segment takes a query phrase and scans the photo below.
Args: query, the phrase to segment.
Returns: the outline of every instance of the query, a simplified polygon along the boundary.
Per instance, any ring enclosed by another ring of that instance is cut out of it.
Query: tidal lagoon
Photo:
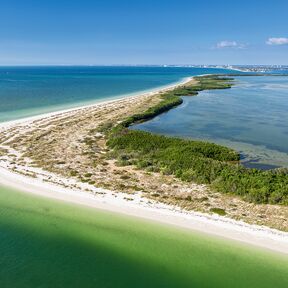
[[[155,133],[186,138],[202,140],[216,143],[233,148],[241,153],[242,158],[242,162],[246,167],[255,168],[268,169],[278,167],[288,167],[288,150],[287,146],[288,140],[288,76],[241,76],[235,78],[235,84],[231,89],[202,91],[195,97],[183,97],[184,103],[176,108],[149,121],[134,126],[134,129],[139,129]]]

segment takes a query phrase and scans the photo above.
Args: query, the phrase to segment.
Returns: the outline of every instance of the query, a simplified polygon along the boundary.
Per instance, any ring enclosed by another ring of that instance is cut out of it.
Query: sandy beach
[[[0,167],[0,184],[27,193],[85,206],[109,211],[146,219],[187,229],[192,231],[204,233],[245,243],[258,247],[263,248],[282,253],[288,254],[288,233],[261,226],[247,224],[241,221],[236,221],[225,217],[214,215],[209,215],[197,212],[188,212],[172,206],[154,202],[148,199],[144,199],[139,195],[133,197],[133,201],[127,201],[127,194],[123,193],[117,193],[117,195],[111,191],[100,189],[95,189],[95,193],[88,193],[81,189],[71,189],[58,185],[31,178],[11,172]]]
[[[200,212],[205,210],[195,212],[176,205],[161,202],[142,193],[143,187],[135,192],[132,185],[119,188],[104,185],[114,183],[117,176],[121,171],[138,178],[134,181],[152,182],[151,186],[145,187],[147,191],[158,189],[169,190],[168,185],[163,185],[168,181],[182,193],[187,192],[197,195],[210,195],[208,189],[202,185],[191,184],[185,186],[170,177],[163,177],[161,181],[139,171],[128,171],[118,167],[111,161],[107,161],[101,166],[101,155],[105,154],[103,135],[98,132],[99,146],[95,148],[95,155],[100,155],[97,160],[101,169],[96,171],[84,170],[92,165],[89,162],[85,168],[81,163],[86,161],[85,153],[79,157],[79,148],[85,147],[85,141],[80,141],[95,125],[97,121],[102,125],[111,120],[107,115],[113,111],[116,120],[131,112],[132,106],[142,110],[157,101],[157,95],[162,92],[187,83],[194,80],[186,77],[182,82],[150,92],[135,96],[111,100],[82,107],[65,110],[0,124],[0,176],[0,184],[11,187],[24,192],[91,207],[98,209],[102,209],[155,221],[234,240],[283,253],[288,254],[288,233],[260,225],[250,224],[235,219]],[[59,144],[59,139],[68,146],[57,146],[55,154],[50,156],[56,158],[57,163],[52,162],[50,167],[42,167],[36,158],[30,157],[35,151],[48,149],[52,138]],[[96,179],[89,183],[70,177],[65,171],[77,168],[99,177],[99,188]],[[279,226],[287,224],[285,217],[287,210],[278,212],[278,206],[267,205],[269,214],[276,215]],[[236,199],[245,209],[258,212],[265,207],[242,203],[242,200]],[[217,199],[212,199],[214,204],[227,203],[232,199],[220,195]],[[70,157],[67,165],[67,159],[57,159],[65,152]],[[41,143],[49,132],[50,142]],[[104,184],[102,177],[107,174],[109,176]],[[109,170],[116,171],[115,175],[110,177]],[[33,146],[33,138],[39,147]],[[124,183],[130,181],[121,176]],[[59,125],[65,127],[60,131]],[[55,172],[51,167],[57,167]],[[57,134],[59,138],[52,137]],[[72,139],[67,136],[74,135]],[[64,174],[59,173],[62,169]]]
[[[25,125],[37,120],[46,119],[51,117],[60,116],[64,114],[80,111],[84,109],[91,108],[96,108],[99,106],[116,103],[120,100],[124,99],[131,100],[135,99],[135,97],[139,98],[154,95],[160,92],[168,91],[178,86],[184,85],[192,81],[193,81],[193,77],[185,77],[185,78],[175,83],[170,85],[166,85],[162,87],[153,89],[147,92],[133,94],[129,96],[124,95],[117,97],[113,97],[108,100],[100,100],[94,103],[89,104],[85,105],[82,105],[78,107],[63,109],[58,111],[46,113],[28,117],[23,118],[15,120],[7,121],[0,123],[0,131],[12,127],[16,125]],[[208,75],[210,74],[205,74]]]

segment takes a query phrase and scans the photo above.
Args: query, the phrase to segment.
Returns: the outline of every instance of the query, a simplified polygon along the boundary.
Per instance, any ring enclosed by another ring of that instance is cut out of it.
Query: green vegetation
[[[205,76],[195,78],[199,82],[195,85],[183,86],[162,94],[162,101],[157,105],[140,114],[130,117],[112,129],[109,134],[108,146],[113,149],[112,156],[118,159],[118,164],[123,165],[135,165],[139,168],[144,168],[151,172],[161,172],[164,174],[171,174],[179,178],[184,181],[191,181],[203,184],[210,184],[212,188],[220,192],[234,194],[241,196],[245,199],[257,203],[288,204],[288,173],[287,169],[278,169],[266,171],[245,168],[239,165],[239,154],[228,148],[211,143],[187,140],[156,135],[142,131],[134,131],[126,128],[133,124],[149,119],[182,103],[181,95],[197,95],[197,91],[208,89],[223,89],[230,88],[233,84],[230,77]]]
[[[239,156],[234,150],[211,143],[196,141],[184,140],[176,138],[154,135],[147,132],[129,130],[125,129],[112,134],[108,142],[109,147],[113,149],[113,157],[119,159],[122,165],[135,165],[139,168],[146,168],[148,171],[174,175],[184,181],[190,181],[202,184],[210,184],[215,189],[220,192],[227,193],[231,193],[242,196],[247,200],[257,203],[288,204],[288,175],[287,170],[281,169],[266,171],[245,168],[238,164],[234,164],[239,160]]]
[[[190,168],[191,156],[199,158],[207,158],[222,161],[239,161],[239,154],[233,150],[216,144],[206,142],[186,140],[178,138],[169,137],[158,135],[153,135],[152,133],[141,131],[127,130],[123,130],[119,133],[113,135],[115,137],[111,137],[108,143],[109,146],[117,149],[118,150],[125,150],[125,155],[120,155],[122,160],[126,160],[132,157],[135,158],[141,157],[146,155],[152,159],[146,166],[152,165],[157,162],[157,159],[163,159],[165,158],[169,161],[181,157],[182,167],[187,161]],[[127,154],[126,152],[129,152],[133,154]],[[132,153],[137,151],[137,153]]]
[[[92,176],[92,173],[86,173],[85,172],[84,177],[89,178]]]
[[[214,75],[208,75],[210,76],[195,77],[193,78],[199,82],[197,84],[180,86],[170,91],[166,92],[161,95],[162,101],[158,104],[144,112],[139,114],[136,114],[128,118],[116,127],[120,128],[127,127],[138,122],[145,121],[153,118],[158,115],[171,109],[183,103],[183,101],[180,96],[193,96],[197,95],[199,91],[213,89],[226,89],[231,88],[232,84],[231,82],[231,78],[223,77],[218,77]]]
[[[72,170],[71,169],[70,174],[72,177],[73,177],[78,175],[78,171]]]
[[[220,208],[211,208],[210,211],[217,214],[221,216],[225,216],[226,214],[225,210]]]

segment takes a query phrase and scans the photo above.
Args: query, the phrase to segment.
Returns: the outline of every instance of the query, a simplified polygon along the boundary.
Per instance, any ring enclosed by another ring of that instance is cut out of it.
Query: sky
[[[229,0],[196,0],[93,0],[0,0],[0,65],[116,65],[127,64],[131,65],[192,64],[252,64],[256,65],[267,64],[288,65],[288,0]]]

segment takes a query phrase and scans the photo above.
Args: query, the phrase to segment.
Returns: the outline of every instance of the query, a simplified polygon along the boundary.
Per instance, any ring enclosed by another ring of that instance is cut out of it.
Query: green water
[[[288,287],[288,261],[287,257],[211,237],[205,236],[136,219],[76,206],[47,199],[28,195],[1,187],[0,194],[0,288],[67,287],[201,287]]]

